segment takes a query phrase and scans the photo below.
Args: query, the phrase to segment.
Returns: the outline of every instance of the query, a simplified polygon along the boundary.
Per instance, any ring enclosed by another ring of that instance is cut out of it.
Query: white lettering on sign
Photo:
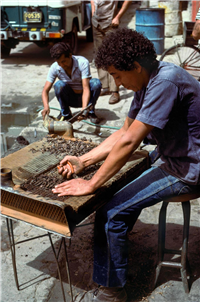
[[[61,16],[53,15],[49,15],[49,19],[60,20],[61,20]]]

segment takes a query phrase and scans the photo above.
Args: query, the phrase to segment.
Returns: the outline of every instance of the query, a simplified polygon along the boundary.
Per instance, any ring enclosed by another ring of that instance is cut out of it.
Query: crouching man
[[[61,42],[54,45],[50,50],[51,56],[55,61],[51,66],[48,74],[46,83],[42,92],[42,99],[44,107],[42,113],[43,119],[50,113],[49,102],[49,92],[53,85],[54,85],[55,94],[61,107],[61,111],[58,117],[59,120],[69,120],[72,116],[71,112],[70,107],[76,107],[74,108],[82,107],[82,109],[86,108],[88,104],[93,104],[88,114],[87,110],[83,111],[82,118],[89,118],[92,123],[96,124],[100,122],[99,118],[95,115],[95,105],[100,94],[101,90],[101,84],[100,80],[95,78],[93,80],[90,72],[90,68],[88,60],[82,56],[74,56],[69,45],[63,42]],[[53,84],[58,77],[59,80],[55,84]]]

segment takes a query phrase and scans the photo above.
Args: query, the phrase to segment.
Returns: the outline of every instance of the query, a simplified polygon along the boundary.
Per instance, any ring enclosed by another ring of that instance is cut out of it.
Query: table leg
[[[69,266],[69,262],[68,260],[66,244],[64,236],[63,238],[62,236],[61,241],[58,253],[56,255],[56,253],[51,237],[51,233],[48,233],[51,245],[55,258],[57,266],[59,278],[61,284],[61,288],[63,296],[64,302],[66,302],[64,290],[62,280],[61,273],[58,260],[60,252],[63,243],[64,247],[64,251],[65,261],[66,270],[68,278],[69,285],[70,287],[70,291],[72,299],[71,301],[73,302],[73,295],[71,282]]]
[[[61,273],[58,260],[62,245],[64,246],[64,250],[65,262],[66,270],[68,278],[69,285],[70,287],[70,291],[72,299],[71,301],[73,302],[73,295],[71,282],[69,264],[67,253],[67,249],[65,239],[66,238],[62,236],[60,245],[57,255],[51,238],[51,233],[48,232],[48,234],[53,252],[54,254],[58,270],[59,279],[61,284],[61,286],[64,302],[66,302],[64,290],[62,280]],[[15,243],[14,238],[13,226],[13,222],[12,219],[6,218],[7,228],[10,246],[12,259],[13,268],[15,281],[17,289],[19,290],[19,284],[17,272],[16,258],[16,254],[15,245],[21,243],[38,238],[45,236],[47,236],[47,234],[28,239]]]
[[[14,274],[16,286],[19,291],[19,285],[17,273],[16,260],[15,245],[13,229],[13,224],[11,219],[6,218],[8,234],[10,245],[12,260]]]

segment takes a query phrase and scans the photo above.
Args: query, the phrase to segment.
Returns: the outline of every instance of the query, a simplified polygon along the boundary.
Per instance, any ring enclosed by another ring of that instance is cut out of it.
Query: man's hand
[[[89,113],[87,109],[85,109],[81,115],[76,119],[79,121],[80,121],[84,119],[87,119]]]
[[[59,167],[58,168],[58,173],[60,174],[65,178],[70,179],[72,175],[72,173],[69,163],[68,165],[68,161],[72,164],[74,171],[75,174],[77,174],[81,172],[84,168],[84,166],[82,162],[79,157],[73,156],[66,156],[60,163]]]
[[[120,22],[119,18],[116,16],[112,21],[112,26],[117,28],[119,26]]]
[[[199,40],[200,38],[200,20],[197,20],[195,24],[192,32],[192,36],[194,40]]]
[[[80,196],[92,194],[94,191],[94,190],[90,184],[90,181],[79,178],[78,179],[74,179],[67,181],[64,182],[56,186],[55,187],[52,191],[54,194],[58,194],[58,196],[64,196],[69,195],[76,196]]]
[[[44,108],[41,113],[42,113],[43,121],[46,115],[49,115],[50,111],[50,108],[48,107],[46,108]]]
[[[130,5],[131,5],[132,1],[128,1],[130,0],[126,1],[123,1],[123,2],[122,6],[117,15],[113,18],[112,22],[112,26],[117,28],[119,26],[121,17],[122,17],[127,10]]]

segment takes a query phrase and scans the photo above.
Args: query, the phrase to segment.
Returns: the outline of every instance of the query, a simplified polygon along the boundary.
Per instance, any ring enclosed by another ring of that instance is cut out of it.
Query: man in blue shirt
[[[117,86],[123,85],[127,89],[133,90],[135,94],[128,115],[122,128],[114,133],[96,148],[81,157],[72,157],[66,156],[61,162],[60,174],[68,178],[72,175],[66,160],[69,160],[73,165],[76,174],[86,167],[97,162],[105,160],[91,180],[75,179],[67,181],[55,187],[52,191],[61,195],[86,195],[94,192],[121,169],[146,136],[150,136],[156,142],[158,155],[156,160],[150,168],[115,194],[109,202],[97,211],[95,222],[94,251],[94,267],[93,280],[101,286],[95,291],[88,292],[82,297],[81,302],[105,302],[109,301],[124,302],[128,299],[124,288],[126,282],[128,261],[127,240],[127,232],[131,230],[143,208],[151,206],[167,198],[190,192],[200,192],[200,83],[182,68],[171,63],[161,62],[156,61],[156,53],[152,42],[141,34],[130,29],[124,28],[117,30],[106,37],[99,49],[95,61],[97,67],[107,70],[113,77]]]
[[[65,43],[61,42],[54,45],[50,50],[51,56],[55,61],[51,66],[48,74],[46,83],[42,92],[42,97],[44,108],[42,112],[43,120],[47,114],[48,115],[50,111],[49,104],[49,92],[57,78],[59,79],[54,86],[55,93],[58,100],[60,104],[61,109],[61,113],[58,117],[59,120],[69,120],[72,116],[70,109],[70,107],[82,107],[82,110],[87,107],[87,105],[91,104],[93,105],[88,114],[87,110],[83,111],[82,118],[86,118],[89,117],[91,122],[95,124],[99,123],[100,121],[95,113],[95,105],[101,91],[101,83],[99,79],[92,79],[89,63],[87,59],[81,56],[73,56],[70,46]]]

